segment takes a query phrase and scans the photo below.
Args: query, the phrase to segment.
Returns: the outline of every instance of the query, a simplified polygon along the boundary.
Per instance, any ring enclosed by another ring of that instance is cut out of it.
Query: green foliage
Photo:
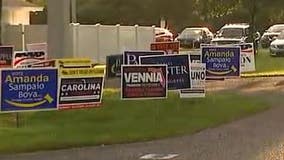
[[[43,6],[46,5],[47,0],[27,0],[25,1],[29,2]]]
[[[256,73],[269,72],[284,71],[284,65],[283,60],[284,62],[284,57],[271,57],[269,51],[269,50],[260,49],[257,56],[256,57]]]
[[[77,0],[78,8],[78,18],[80,23],[91,23],[114,24],[119,23],[129,25],[137,24],[146,25],[159,25],[159,20],[163,18],[167,19],[171,29],[178,31],[187,26],[201,26],[199,25],[207,26],[213,30],[217,29],[226,23],[243,22],[251,23],[259,30],[263,30],[272,24],[282,22],[284,21],[284,10],[283,6],[284,2],[283,0],[273,0],[273,2],[268,0],[174,0],[117,0]]]

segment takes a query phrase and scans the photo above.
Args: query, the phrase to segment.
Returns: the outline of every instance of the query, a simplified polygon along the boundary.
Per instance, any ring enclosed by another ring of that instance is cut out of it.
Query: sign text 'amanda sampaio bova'
[[[74,69],[69,68],[71,69],[61,69],[60,72],[61,76],[60,77],[60,82],[59,105],[59,109],[66,109],[87,108],[98,107],[101,103],[103,91],[104,77],[105,71],[103,68],[102,70],[94,68],[72,68]]]
[[[165,65],[141,65],[137,66],[129,65],[124,65],[122,66],[121,87],[121,98],[124,99],[151,99],[166,98],[167,96],[167,66]]]
[[[52,110],[57,109],[58,95],[57,97],[58,83],[58,73],[57,69],[53,68],[46,69],[5,69],[1,71],[1,112],[19,112],[23,111],[44,110]]]
[[[209,78],[213,78],[215,77],[222,78],[228,78],[239,77],[240,75],[240,47],[226,47],[210,46],[206,46],[201,48],[202,52],[202,63],[206,63],[206,68],[207,74],[205,75]]]
[[[186,89],[191,88],[190,68],[190,60],[189,55],[163,55],[161,56],[144,56],[140,57],[140,60],[141,64],[164,64],[168,65],[168,89],[171,90],[175,90]]]

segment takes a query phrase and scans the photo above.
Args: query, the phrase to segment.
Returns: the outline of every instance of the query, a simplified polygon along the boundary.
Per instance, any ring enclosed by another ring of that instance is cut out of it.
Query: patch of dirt
[[[255,78],[235,79],[228,79],[224,81],[214,81],[207,83],[206,89],[209,91],[217,91],[228,90],[237,91],[243,93],[250,93],[266,91],[275,91],[279,92],[280,91],[284,91],[284,77],[263,77],[259,78]]]

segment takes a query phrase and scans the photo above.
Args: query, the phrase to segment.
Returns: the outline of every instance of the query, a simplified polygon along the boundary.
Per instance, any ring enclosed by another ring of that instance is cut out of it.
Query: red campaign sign
[[[163,42],[151,43],[151,50],[154,51],[158,50],[165,51],[166,54],[179,54],[180,44],[180,42],[176,41],[174,42]]]
[[[0,68],[11,68],[12,66],[13,49],[13,46],[0,46]]]
[[[155,99],[166,98],[167,96],[167,66],[165,65],[141,65],[137,66],[131,65],[122,65],[122,69],[121,82],[122,83],[121,90],[121,98],[124,99]]]

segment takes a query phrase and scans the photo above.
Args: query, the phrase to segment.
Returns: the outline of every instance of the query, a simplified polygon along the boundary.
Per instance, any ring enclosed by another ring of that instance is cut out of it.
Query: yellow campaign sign
[[[56,67],[63,68],[90,68],[92,65],[92,60],[90,59],[85,58],[83,59],[72,58],[68,59],[55,59]]]
[[[67,68],[69,69],[65,68],[62,68],[60,71],[60,76],[63,77],[75,77],[73,78],[80,77],[88,77],[92,76],[97,77],[104,77],[105,73],[105,68],[101,67],[102,68]]]

